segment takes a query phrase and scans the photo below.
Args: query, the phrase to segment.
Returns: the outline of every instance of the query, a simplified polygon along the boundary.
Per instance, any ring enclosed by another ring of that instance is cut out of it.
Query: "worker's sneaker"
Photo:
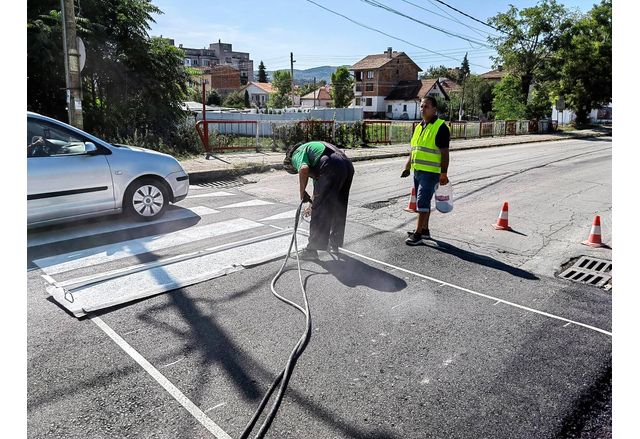
[[[333,245],[334,244],[329,244],[328,248],[327,246],[327,251],[331,254],[337,256],[339,259],[340,255],[340,251],[339,246]]]
[[[299,254],[299,258],[305,260],[318,260],[318,254],[317,250],[305,248]]]
[[[421,233],[422,239],[429,239],[431,238],[429,229],[425,229],[423,228]],[[414,233],[414,231],[407,231],[407,234],[410,238]]]
[[[406,244],[411,246],[424,245],[422,234],[413,232],[405,241]]]

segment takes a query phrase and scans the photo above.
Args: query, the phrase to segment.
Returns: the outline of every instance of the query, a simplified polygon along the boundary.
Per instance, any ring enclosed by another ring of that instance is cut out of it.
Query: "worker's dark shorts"
[[[417,205],[416,212],[430,212],[431,201],[435,192],[436,186],[439,182],[439,178],[440,174],[426,171],[414,170],[414,186],[416,190]]]

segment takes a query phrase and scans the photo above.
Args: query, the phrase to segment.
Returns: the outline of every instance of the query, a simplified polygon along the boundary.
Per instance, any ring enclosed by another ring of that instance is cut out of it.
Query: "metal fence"
[[[282,151],[293,144],[303,141],[319,140],[333,143],[343,148],[350,148],[368,145],[386,145],[410,142],[414,130],[419,121],[364,120],[354,121],[316,120],[201,120],[196,123],[197,132],[207,153],[241,150],[260,150]],[[549,132],[557,128],[547,120],[498,120],[485,122],[467,121],[453,121],[447,122],[450,129],[451,139],[461,139],[506,136]]]

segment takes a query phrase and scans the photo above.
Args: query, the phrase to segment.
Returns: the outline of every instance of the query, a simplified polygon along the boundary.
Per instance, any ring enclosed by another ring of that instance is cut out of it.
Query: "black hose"
[[[302,291],[304,302],[304,308],[297,304],[279,295],[275,289],[275,283],[282,274],[290,255],[292,247],[295,245],[296,256],[298,254],[297,231],[302,208],[304,201],[298,206],[296,213],[292,238],[288,248],[287,254],[281,268],[271,282],[271,292],[280,300],[295,308],[304,314],[306,319],[306,326],[305,331],[295,346],[290,355],[284,369],[276,378],[261,401],[256,411],[239,439],[247,439],[276,388],[280,385],[279,391],[271,408],[255,437],[257,439],[264,438],[276,415],[283,398],[295,366],[298,359],[305,349],[310,339],[311,333],[311,317],[306,292],[302,278],[302,274],[299,257],[296,257],[300,284]]]

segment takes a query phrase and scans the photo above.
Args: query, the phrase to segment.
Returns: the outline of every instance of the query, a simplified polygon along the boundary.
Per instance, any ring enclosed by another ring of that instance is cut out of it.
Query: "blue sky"
[[[289,69],[289,53],[294,52],[294,69],[304,69],[325,65],[351,65],[368,54],[381,53],[389,47],[407,53],[423,70],[432,65],[459,66],[467,51],[472,73],[482,73],[491,69],[493,63],[489,56],[496,55],[492,49],[451,36],[358,0],[312,0],[316,3],[368,26],[382,31],[405,42],[366,29],[305,0],[245,0],[227,1],[193,0],[186,2],[175,0],[155,0],[153,3],[165,13],[155,16],[150,35],[171,38],[178,44],[193,48],[208,47],[209,43],[220,41],[233,44],[233,50],[250,53],[256,70],[261,59],[269,70]],[[376,0],[414,18],[454,34],[485,42],[487,33],[495,31],[448,8],[435,0]],[[447,0],[446,3],[482,21],[507,10],[510,3],[520,9],[536,5],[536,0],[487,1],[465,0]],[[559,2],[568,8],[587,12],[596,1],[565,0]]]

